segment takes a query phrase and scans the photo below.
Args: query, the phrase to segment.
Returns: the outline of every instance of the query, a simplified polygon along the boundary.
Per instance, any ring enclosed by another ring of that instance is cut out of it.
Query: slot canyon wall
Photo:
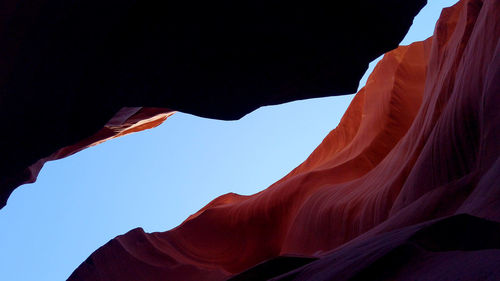
[[[153,128],[161,124],[170,116],[176,112],[168,109],[162,108],[123,107],[98,131],[92,135],[76,143],[59,149],[50,155],[39,160],[25,169],[19,176],[9,178],[4,183],[4,187],[16,187],[22,184],[35,182],[39,173],[46,162],[67,157],[91,146],[97,145],[108,140],[136,132]]]
[[[425,1],[376,1],[360,10],[358,4],[325,5],[319,0],[307,6],[277,6],[251,5],[228,16],[216,4],[193,12],[187,4],[171,4],[170,18],[162,14],[167,6],[150,1],[136,2],[57,1],[39,0],[30,4],[20,1],[8,1],[2,4],[0,42],[6,52],[0,52],[0,117],[4,126],[0,149],[0,206],[4,206],[13,188],[34,181],[44,162],[59,159],[106,140],[159,125],[177,110],[207,117],[226,119],[238,118],[260,106],[299,99],[352,92],[370,61],[387,51],[336,127],[303,163],[279,181],[255,195],[246,196],[230,193],[217,198],[170,231],[149,234],[138,228],[116,237],[97,250],[75,270],[68,280],[487,280],[500,280],[500,129],[500,0],[463,0],[442,12],[433,36],[425,41],[396,47]],[[209,20],[218,17],[235,24],[229,28]],[[262,25],[247,24],[254,13],[260,14]],[[297,53],[310,55],[295,59]],[[178,45],[170,44],[172,37]]]
[[[74,271],[68,280],[374,280],[500,280],[500,129],[500,0],[463,0],[452,7],[444,9],[431,38],[387,52],[369,78],[365,87],[358,92],[339,124],[304,162],[282,179],[261,192],[251,196],[227,194],[217,198],[172,230],[158,233],[145,233],[140,227],[113,239],[96,251]]]
[[[0,208],[5,205],[11,192],[21,184],[34,181],[44,162],[61,157],[70,150],[111,136],[101,130],[110,120],[132,108],[166,108],[205,117],[224,119],[237,119],[261,106],[281,103],[300,99],[353,93],[370,62],[398,45],[410,27],[413,18],[425,4],[425,0],[395,1],[391,0],[338,2],[315,0],[306,3],[285,1],[223,1],[49,0],[10,0],[0,2],[0,118],[3,132],[0,145]]]

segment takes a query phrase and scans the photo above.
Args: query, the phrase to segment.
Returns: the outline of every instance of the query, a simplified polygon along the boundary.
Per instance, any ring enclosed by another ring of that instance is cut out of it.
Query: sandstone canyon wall
[[[50,155],[39,160],[25,169],[21,174],[4,179],[1,183],[5,186],[18,186],[25,183],[32,183],[36,181],[37,177],[45,162],[60,159],[69,156],[89,147],[99,144],[111,139],[132,133],[153,128],[161,124],[170,116],[175,112],[168,109],[160,108],[124,107],[117,112],[101,129],[92,135],[74,144],[63,147]]]
[[[69,280],[397,280],[500,280],[500,80],[500,0],[463,0],[452,7],[443,10],[432,37],[388,52],[376,67],[364,88],[358,92],[338,126],[329,134],[308,159],[282,179],[261,192],[251,196],[227,194],[214,200],[174,229],[159,233],[145,233],[140,227],[113,239],[96,251],[74,271]]]
[[[353,93],[369,62],[397,46],[408,30],[413,18],[424,5],[426,0],[333,1],[312,0],[305,3],[297,1],[238,1],[72,0],[10,0],[0,2],[0,120],[3,134],[0,140],[0,207],[4,206],[10,193],[20,184],[33,181],[44,160],[50,159],[62,149],[70,147],[98,133],[122,108],[139,107],[167,108],[206,117],[225,119],[237,119],[261,106],[308,98]]]

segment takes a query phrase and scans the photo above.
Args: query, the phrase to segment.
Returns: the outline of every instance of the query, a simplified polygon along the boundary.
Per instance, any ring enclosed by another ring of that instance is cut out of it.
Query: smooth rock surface
[[[500,278],[500,147],[500,16],[500,0],[462,0],[454,6],[443,10],[432,38],[406,46],[402,46],[386,54],[376,67],[367,84],[356,96],[336,129],[332,131],[306,161],[285,177],[265,190],[251,196],[227,194],[214,200],[173,230],[149,234],[139,229],[135,229],[110,241],[95,252],[71,275],[70,280],[139,280],[146,276],[152,280],[200,280],[191,276],[203,276],[202,280],[225,280],[282,255],[311,257],[317,260],[278,277],[274,280],[424,280],[495,280]],[[180,269],[189,267],[189,275]]]

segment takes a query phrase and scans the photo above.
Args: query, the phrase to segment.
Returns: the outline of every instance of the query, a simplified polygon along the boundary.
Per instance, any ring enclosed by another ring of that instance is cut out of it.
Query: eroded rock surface
[[[278,257],[288,255],[318,258],[273,279],[283,280],[500,280],[500,148],[500,0],[463,0],[454,6],[443,10],[432,38],[406,46],[402,46],[386,54],[376,67],[365,86],[355,97],[337,128],[332,131],[306,161],[281,180],[261,192],[251,196],[227,194],[216,199],[173,230],[151,234],[135,229],[112,240],[92,254],[73,274],[68,280],[140,280],[194,280],[223,280],[227,278],[244,279],[247,273],[255,274]],[[270,272],[265,272],[260,279],[269,278]]]
[[[41,159],[26,169],[20,178],[10,178],[11,182],[6,183],[11,186],[16,186],[25,183],[31,183],[36,181],[37,177],[45,162],[60,159],[69,156],[89,147],[97,145],[111,139],[126,135],[132,133],[153,128],[161,124],[170,116],[175,112],[168,109],[158,108],[124,107],[117,112],[100,130],[91,136],[80,141],[75,144],[64,147],[47,157]]]
[[[304,2],[284,1],[234,1],[74,0],[38,0],[30,1],[12,0],[0,2],[0,120],[3,134],[0,143],[0,207],[4,206],[9,195],[15,187],[34,178],[30,169],[60,150],[95,135],[122,107],[144,107],[167,108],[206,117],[225,119],[237,119],[261,106],[307,98],[354,93],[369,62],[397,46],[411,25],[413,18],[424,5],[426,0],[333,1],[317,0]]]

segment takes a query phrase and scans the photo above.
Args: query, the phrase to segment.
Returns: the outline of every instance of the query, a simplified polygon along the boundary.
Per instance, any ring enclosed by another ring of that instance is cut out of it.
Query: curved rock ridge
[[[147,234],[139,228],[113,239],[96,251],[70,276],[69,280],[141,280],[145,275],[147,280],[197,280],[194,275],[203,276],[202,280],[243,280],[250,274],[255,281],[269,279],[272,272],[262,273],[261,278],[255,276],[280,256],[296,256],[311,257],[311,262],[296,265],[296,269],[276,277],[272,280],[492,280],[500,278],[500,157],[500,16],[500,0],[463,0],[453,6],[443,10],[432,38],[406,46],[402,46],[386,54],[376,67],[364,88],[358,92],[339,124],[324,140],[307,160],[275,184],[252,196],[242,196],[231,193],[219,197],[175,228],[165,232]],[[188,268],[191,275],[185,274],[178,268]]]
[[[123,107],[144,107],[167,108],[200,116],[221,119],[237,119],[262,106],[309,98],[354,93],[369,62],[397,46],[408,30],[414,17],[425,4],[425,0],[334,1],[312,0],[306,2],[254,0],[231,1],[81,0],[34,0],[30,1],[11,0],[0,2],[0,117],[3,133],[0,142],[0,207],[4,206],[10,193],[19,185],[33,180],[40,162],[62,149],[89,138],[99,130]]]
[[[431,48],[432,38],[409,46],[402,46],[386,54],[375,68],[366,85],[354,98],[339,124],[323,141],[307,160],[282,179],[265,190],[253,196],[243,196],[231,193],[218,197],[187,219],[178,227],[168,232],[147,234],[139,228],[114,239],[90,256],[68,280],[99,280],[101,275],[110,280],[135,280],[147,271],[158,280],[162,278],[190,280],[180,276],[170,268],[182,265],[220,274],[203,280],[221,280],[274,257],[289,254],[319,257],[322,251],[329,250],[359,235],[364,229],[373,227],[377,222],[371,222],[362,228],[352,230],[358,226],[346,224],[342,212],[349,211],[347,196],[359,196],[361,203],[369,186],[354,187],[381,162],[407,132],[421,104],[428,58]],[[117,265],[111,255],[130,262]],[[121,270],[128,270],[130,279],[123,279]],[[322,203],[311,200],[322,200],[324,195],[333,196]],[[373,191],[372,197],[381,195]],[[330,221],[339,215],[338,221]],[[387,217],[387,211],[380,221]],[[323,213],[331,212],[331,216]],[[330,195],[330,190],[336,194]],[[390,198],[381,198],[386,201]]]
[[[38,174],[46,162],[67,157],[89,147],[97,145],[111,139],[126,135],[132,133],[153,128],[159,125],[175,112],[171,110],[162,108],[125,107],[120,110],[105,124],[103,128],[91,136],[80,141],[72,145],[64,147],[47,157],[41,159],[34,164],[28,167],[19,177],[7,179],[0,181],[1,184],[7,186],[17,186],[26,183],[32,183],[36,181]]]

